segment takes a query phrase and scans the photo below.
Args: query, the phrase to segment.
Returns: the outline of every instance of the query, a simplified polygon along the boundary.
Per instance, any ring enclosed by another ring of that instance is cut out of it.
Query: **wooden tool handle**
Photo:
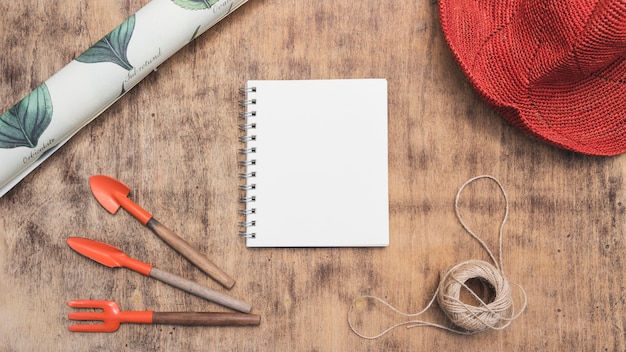
[[[153,312],[152,322],[156,324],[194,325],[195,326],[247,326],[260,325],[261,316],[254,314],[232,313],[210,312]]]
[[[175,233],[156,220],[157,219],[151,218],[146,225],[150,229],[165,242],[215,280],[228,289],[232,288],[235,283],[233,279],[211,261],[204,255]]]
[[[251,305],[229,296],[211,289],[198,283],[194,282],[173,274],[160,270],[156,268],[152,268],[149,276],[183,290],[187,292],[232,309],[245,313],[249,313],[251,310]]]

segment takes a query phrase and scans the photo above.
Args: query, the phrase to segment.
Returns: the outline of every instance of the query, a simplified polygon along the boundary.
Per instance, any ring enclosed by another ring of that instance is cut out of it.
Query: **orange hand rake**
[[[94,300],[75,300],[68,302],[69,307],[80,308],[99,309],[100,311],[70,313],[67,317],[71,320],[88,321],[102,321],[102,324],[79,324],[70,326],[69,330],[75,332],[113,332],[117,330],[121,323],[162,324],[188,325],[199,326],[248,326],[260,324],[260,316],[255,314],[233,313],[211,312],[164,312],[142,311],[121,311],[119,307],[114,301]]]

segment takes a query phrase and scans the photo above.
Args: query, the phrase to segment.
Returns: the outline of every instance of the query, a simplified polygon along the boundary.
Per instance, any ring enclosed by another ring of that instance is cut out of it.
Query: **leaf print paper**
[[[0,116],[0,148],[7,149],[15,148],[23,146],[33,148],[37,146],[39,138],[50,124],[52,117],[53,109],[49,91],[46,85],[42,84],[27,96],[9,110]]]
[[[220,0],[172,0],[175,4],[183,8],[193,10],[200,10],[207,9],[211,8],[214,4],[218,2]]]
[[[107,35],[82,54],[75,59],[79,62],[89,63],[110,62],[118,65],[127,70],[131,70],[133,67],[129,62],[127,58],[127,49],[133,33],[135,25],[135,15],[133,15]]]

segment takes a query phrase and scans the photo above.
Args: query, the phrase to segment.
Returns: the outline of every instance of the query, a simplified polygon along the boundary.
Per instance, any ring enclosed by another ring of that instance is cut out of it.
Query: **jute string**
[[[505,328],[525,310],[527,299],[524,289],[519,285],[509,282],[505,275],[503,268],[503,231],[509,212],[509,206],[508,197],[501,183],[494,176],[484,175],[469,179],[458,189],[455,199],[454,206],[456,215],[461,225],[485,250],[494,264],[480,260],[468,260],[457,264],[448,269],[442,276],[439,285],[428,304],[421,311],[411,314],[402,312],[379,297],[367,295],[357,298],[350,307],[348,314],[348,322],[350,327],[355,334],[366,339],[376,339],[386,334],[390,331],[400,326],[411,328],[422,326],[435,327],[459,334],[469,335],[488,330],[500,330]],[[488,179],[494,181],[500,189],[504,197],[505,205],[505,212],[499,229],[498,244],[498,260],[484,241],[470,229],[461,216],[459,208],[459,202],[460,196],[465,187],[479,179]],[[373,300],[382,304],[397,313],[408,318],[408,321],[400,322],[373,336],[367,336],[357,330],[352,321],[352,312],[356,303],[364,300]],[[453,325],[449,326],[418,319],[420,316],[434,305],[435,300]],[[483,288],[494,293],[494,298],[485,300],[477,295],[467,284],[472,278],[483,284]],[[523,302],[520,309],[516,312],[512,296],[512,286],[518,287],[523,297]],[[462,289],[465,289],[478,304],[474,305],[464,303],[460,298]]]

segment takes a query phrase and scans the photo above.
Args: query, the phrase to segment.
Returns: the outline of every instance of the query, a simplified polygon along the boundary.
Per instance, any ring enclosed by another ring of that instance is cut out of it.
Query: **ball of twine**
[[[453,324],[469,333],[476,333],[491,329],[502,329],[510,323],[513,313],[513,302],[511,288],[509,282],[499,269],[487,262],[480,260],[469,260],[457,264],[448,270],[441,279],[437,292],[437,301],[439,305]],[[494,296],[490,299],[486,299],[477,295],[467,284],[471,279],[477,279],[485,285],[486,290],[491,291]],[[467,304],[461,300],[461,292],[464,288],[478,303],[477,305]]]
[[[409,321],[400,322],[373,336],[364,335],[356,329],[351,320],[351,315],[354,304],[350,307],[348,314],[348,323],[353,332],[362,338],[371,339],[379,338],[397,327],[404,325],[408,328],[423,326],[428,326],[442,329],[459,334],[468,335],[478,333],[487,330],[502,330],[512,323],[525,310],[527,302],[526,292],[520,285],[509,282],[504,274],[503,263],[503,230],[508,214],[509,208],[508,197],[501,183],[494,176],[483,175],[469,179],[458,189],[454,204],[456,215],[461,225],[485,250],[493,264],[482,260],[468,260],[454,265],[443,274],[437,289],[430,301],[423,310],[412,314],[404,313],[379,297],[368,295],[362,296],[358,299],[372,299],[381,303],[400,315],[411,318]],[[461,193],[466,186],[475,181],[483,178],[491,180],[497,184],[501,191],[505,201],[505,212],[500,226],[498,240],[498,260],[483,240],[470,229],[461,216],[459,209],[459,200]],[[434,304],[435,300],[455,327],[451,327],[437,323],[422,320],[418,318]],[[482,284],[486,290],[494,294],[487,299],[476,294],[468,284],[473,278]],[[523,300],[521,308],[516,311],[512,295],[512,285],[520,290]],[[461,299],[461,293],[464,289],[477,303],[476,305],[464,303]]]

